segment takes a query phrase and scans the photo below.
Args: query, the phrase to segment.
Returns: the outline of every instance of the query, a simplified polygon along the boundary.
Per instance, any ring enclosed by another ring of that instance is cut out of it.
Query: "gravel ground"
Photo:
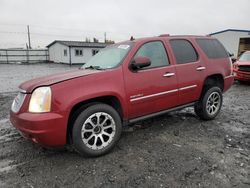
[[[140,122],[131,127],[124,129],[121,140],[112,152],[104,156],[96,158],[83,158],[69,149],[55,150],[44,149],[22,138],[16,130],[9,123],[9,111],[11,103],[16,94],[17,83],[38,75],[63,71],[71,68],[64,65],[38,65],[0,65],[0,146],[0,187],[241,187],[250,187],[250,86],[236,83],[224,96],[224,104],[221,112],[214,121],[201,121],[194,113],[192,107],[181,111],[175,112],[149,120]]]
[[[68,70],[71,70],[76,69],[80,67],[80,65],[75,65],[70,67],[69,65],[63,64],[46,63],[48,64],[37,63],[39,64],[25,64],[27,65],[21,64],[0,64],[0,93],[17,91],[19,84],[27,80],[41,76],[49,75],[55,73],[64,72]]]

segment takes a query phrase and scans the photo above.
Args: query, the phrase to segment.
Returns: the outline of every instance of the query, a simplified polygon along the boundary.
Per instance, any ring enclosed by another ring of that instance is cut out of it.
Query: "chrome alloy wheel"
[[[116,127],[114,119],[108,114],[104,112],[97,112],[88,117],[84,123],[81,130],[81,136],[84,143],[87,147],[93,150],[98,150],[102,149],[110,144],[113,139],[115,135]]]
[[[209,96],[207,101],[206,104],[206,108],[207,112],[209,115],[213,115],[217,113],[219,111],[221,104],[221,97],[219,93],[217,92],[212,92]]]

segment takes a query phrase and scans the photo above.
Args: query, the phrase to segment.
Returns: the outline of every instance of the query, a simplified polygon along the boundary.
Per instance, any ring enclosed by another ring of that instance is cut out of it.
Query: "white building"
[[[213,33],[210,34],[210,36],[212,36],[218,39],[225,47],[229,53],[234,54],[234,57],[238,58],[237,57],[243,52],[247,50],[250,50],[250,30],[244,30],[232,29],[228,29],[226,30],[220,31]]]
[[[59,63],[74,64],[83,64],[85,63],[102,48],[106,47],[109,44],[103,43],[90,42],[70,41],[62,41],[56,40],[48,45],[47,47],[49,52],[49,60],[53,62]]]

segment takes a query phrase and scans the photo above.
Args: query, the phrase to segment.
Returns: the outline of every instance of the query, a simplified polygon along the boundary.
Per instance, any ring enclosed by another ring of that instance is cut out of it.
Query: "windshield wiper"
[[[102,68],[99,66],[94,66],[90,65],[90,66],[84,68],[87,69],[91,69],[100,70],[104,70],[104,68]]]

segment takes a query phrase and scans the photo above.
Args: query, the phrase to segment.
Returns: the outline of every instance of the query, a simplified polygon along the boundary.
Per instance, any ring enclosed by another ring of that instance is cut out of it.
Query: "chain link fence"
[[[49,61],[49,53],[47,49],[0,49],[0,64],[3,63],[36,63],[45,62]]]

